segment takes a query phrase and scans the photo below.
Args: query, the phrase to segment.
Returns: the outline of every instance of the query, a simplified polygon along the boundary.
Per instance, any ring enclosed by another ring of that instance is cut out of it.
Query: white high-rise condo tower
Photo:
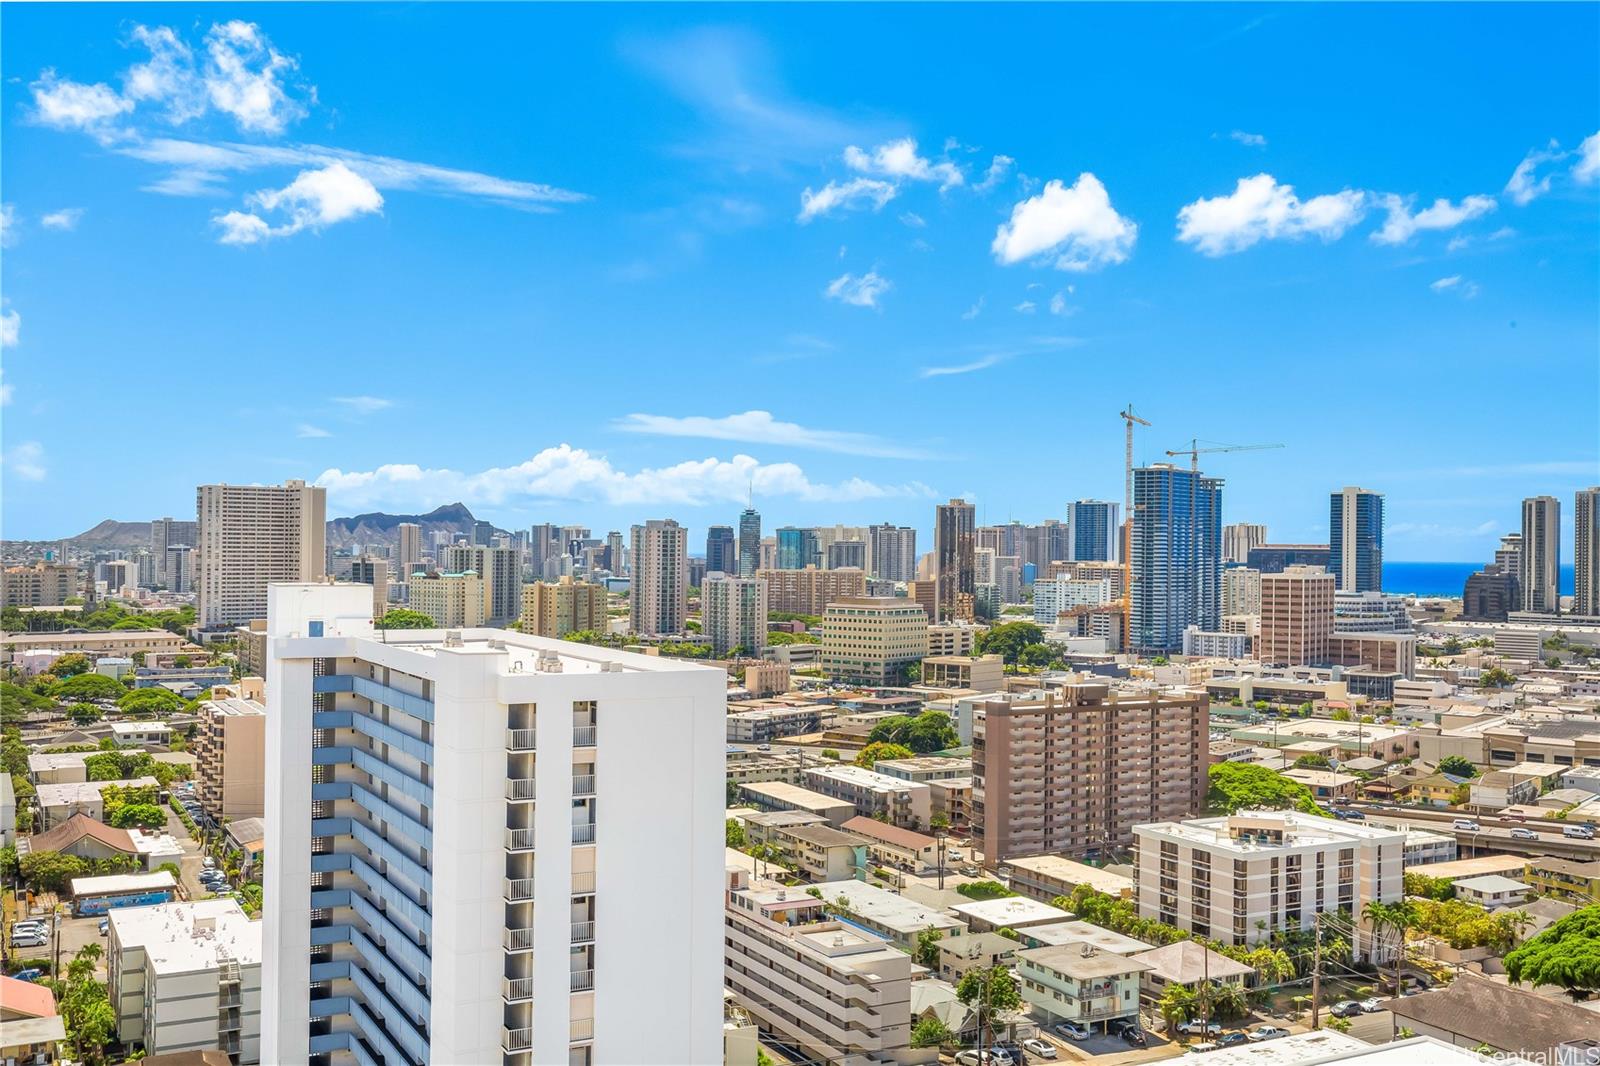
[[[1523,610],[1546,614],[1559,614],[1560,530],[1560,503],[1554,496],[1529,497],[1523,501],[1522,520],[1521,594]]]
[[[292,479],[279,486],[213,484],[197,487],[197,555],[194,578],[197,592],[197,620],[202,627],[238,625],[265,617],[269,583],[279,581],[310,581],[326,574],[325,541],[326,489]]]
[[[271,1063],[498,1064],[721,1063],[725,676],[722,670],[497,629],[373,631],[370,587],[288,582],[271,586],[268,618],[267,847],[261,1061]]]

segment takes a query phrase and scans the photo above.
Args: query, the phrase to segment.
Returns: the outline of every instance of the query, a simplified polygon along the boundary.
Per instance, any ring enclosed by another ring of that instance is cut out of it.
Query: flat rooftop
[[[1186,822],[1165,822],[1136,827],[1136,833],[1169,838],[1193,845],[1240,855],[1261,854],[1297,847],[1404,839],[1402,831],[1354,823],[1288,811],[1242,811],[1235,815],[1191,820]],[[1230,834],[1230,824],[1242,819],[1281,822],[1285,838],[1282,843],[1259,842],[1249,839],[1234,839]]]
[[[1150,964],[1115,953],[1095,951],[1086,955],[1081,945],[1065,945],[1028,949],[1017,953],[1019,958],[1078,980],[1091,980],[1095,978],[1142,972],[1152,969]]]
[[[259,702],[238,697],[226,697],[219,699],[213,699],[205,701],[205,706],[214,714],[222,716],[262,716],[266,713],[263,705]]]
[[[111,910],[109,915],[118,943],[124,947],[142,948],[156,973],[180,974],[214,969],[220,959],[231,959],[244,967],[262,962],[262,924],[248,918],[235,900],[229,898]]]
[[[852,914],[869,923],[876,924],[904,935],[911,935],[931,927],[947,930],[964,928],[963,923],[939,911],[922,905],[892,892],[853,880],[823,883],[816,886],[822,893],[823,899],[831,902],[844,896]]]
[[[1028,897],[1013,896],[986,900],[974,901],[957,905],[950,909],[963,916],[995,926],[1016,928],[1021,926],[1070,920],[1073,915],[1048,904]]]
[[[47,808],[73,804],[98,802],[103,789],[109,786],[158,787],[159,783],[155,777],[142,777],[133,779],[46,784],[37,785],[36,790],[41,806]]]
[[[1153,945],[1082,920],[1073,920],[1028,927],[1023,934],[1026,940],[1050,946],[1090,944],[1098,950],[1120,954],[1131,954],[1149,950]]]

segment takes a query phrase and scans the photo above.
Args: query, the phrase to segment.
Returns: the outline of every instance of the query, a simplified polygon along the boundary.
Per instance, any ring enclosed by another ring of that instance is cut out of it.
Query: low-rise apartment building
[[[1021,996],[1036,1018],[1048,1025],[1068,1021],[1104,1031],[1111,1022],[1139,1016],[1140,975],[1151,968],[1150,964],[1080,944],[1028,949],[1017,953],[1018,972],[1021,978]]]
[[[848,764],[836,764],[803,769],[800,783],[824,795],[849,802],[858,814],[881,818],[897,826],[912,829],[926,829],[931,823],[931,793],[926,784],[907,781]]]
[[[727,720],[727,739],[729,743],[769,743],[773,740],[817,732],[822,728],[824,715],[833,715],[832,708],[819,704],[787,705],[774,705],[745,709],[736,704],[730,704]]]
[[[1545,856],[1529,860],[1523,879],[1538,894],[1568,901],[1582,907],[1600,903],[1600,860],[1581,862]]]
[[[1317,913],[1345,910],[1359,917],[1368,902],[1392,903],[1401,899],[1405,832],[1287,811],[1250,811],[1228,816],[1137,826],[1135,894],[1140,915],[1198,935],[1237,945],[1253,944],[1289,927],[1310,928]],[[1365,931],[1354,947],[1361,958],[1386,957],[1389,945],[1377,945]]]
[[[201,703],[197,727],[190,748],[196,758],[197,798],[202,807],[214,820],[260,817],[264,814],[266,721],[265,707],[259,702],[239,697],[224,697]]]
[[[46,649],[64,654],[81,653],[93,660],[104,657],[130,657],[142,653],[148,656],[164,653],[203,655],[203,650],[188,641],[185,637],[163,630],[133,630],[83,633],[0,633],[0,660],[10,664],[16,656],[31,650]]]
[[[108,787],[114,786],[159,789],[159,783],[155,777],[141,777],[133,779],[63,783],[37,786],[36,793],[41,815],[37,831],[46,831],[63,823],[75,815],[82,814],[102,823],[105,819],[103,792]]]
[[[923,659],[921,681],[924,686],[973,690],[981,692],[1001,690],[1004,684],[1004,661],[1001,655],[930,655]]]
[[[765,811],[797,811],[820,816],[837,827],[856,815],[856,806],[849,801],[781,780],[747,781],[739,786],[740,797]],[[798,768],[797,773],[803,772],[803,768]]]
[[[945,622],[928,625],[928,655],[953,656],[970,656],[976,652],[977,637],[987,628],[973,623],[961,622]]]
[[[846,821],[841,828],[865,841],[867,855],[875,865],[921,873],[936,868],[939,860],[939,843],[936,838],[863,816],[857,816]]]
[[[765,844],[778,850],[793,864],[797,873],[811,882],[825,882],[864,877],[868,864],[868,842],[860,836],[833,827],[823,817],[804,812],[786,811],[747,815],[743,818],[747,840],[752,844]]]
[[[969,759],[947,756],[926,755],[897,759],[877,760],[872,767],[876,772],[913,782],[930,783],[936,781],[971,777],[971,763]]]

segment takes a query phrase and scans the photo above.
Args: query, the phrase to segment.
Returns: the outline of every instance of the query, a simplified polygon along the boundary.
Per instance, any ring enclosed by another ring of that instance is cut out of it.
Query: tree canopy
[[[1564,989],[1575,1001],[1600,988],[1600,903],[1583,908],[1561,919],[1505,956],[1506,971],[1512,983],[1556,986]]]
[[[1212,766],[1208,773],[1210,784],[1207,800],[1209,811],[1218,814],[1232,814],[1244,809],[1291,809],[1311,814],[1321,813],[1308,788],[1266,767],[1253,764],[1224,762]]]
[[[184,701],[170,690],[159,687],[129,690],[117,698],[118,706],[122,714],[132,717],[146,719],[161,718],[180,712],[184,706]]]
[[[948,715],[931,709],[915,716],[899,715],[883,719],[869,734],[869,742],[885,742],[905,746],[918,755],[953,747],[959,740],[957,732]]]
[[[1476,765],[1461,755],[1450,755],[1441,759],[1437,766],[1437,771],[1453,776],[1467,778],[1477,777],[1478,771]]]
[[[915,754],[910,748],[902,745],[879,741],[870,743],[859,753],[854,761],[857,766],[869,769],[879,760],[885,760],[909,758]]]
[[[128,691],[120,681],[100,674],[86,673],[62,680],[51,687],[50,695],[58,700],[75,702],[92,699],[118,699]]]
[[[1015,664],[1027,646],[1043,643],[1043,629],[1031,621],[1016,621],[1003,623],[992,627],[977,637],[975,649],[978,654],[1000,654],[1007,664]]]
[[[66,678],[86,673],[92,669],[92,664],[86,655],[79,653],[72,653],[58,657],[50,667],[50,672],[61,678]]]
[[[431,629],[438,628],[433,618],[421,612],[403,608],[392,608],[374,623],[377,629]]]

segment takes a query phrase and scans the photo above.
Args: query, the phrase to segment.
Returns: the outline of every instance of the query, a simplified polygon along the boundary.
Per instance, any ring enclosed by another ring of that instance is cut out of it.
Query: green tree
[[[85,876],[91,871],[87,861],[76,856],[50,851],[40,851],[22,856],[19,861],[20,872],[25,882],[36,890],[63,893],[69,890],[71,879]]]
[[[1351,711],[1341,708],[1333,711],[1330,716],[1332,721],[1341,722],[1348,722],[1352,721]]]
[[[1401,994],[1401,975],[1406,955],[1406,941],[1408,931],[1417,925],[1417,912],[1411,901],[1405,900],[1390,904],[1375,899],[1367,903],[1363,909],[1363,917],[1371,927],[1375,938],[1381,937],[1385,931],[1393,932],[1396,943],[1394,958],[1394,984],[1396,995]]]
[[[1315,753],[1307,753],[1298,757],[1293,764],[1295,768],[1326,769],[1331,768],[1331,762],[1326,756]]]
[[[854,761],[856,766],[871,769],[875,762],[882,760],[900,759],[912,757],[915,753],[909,748],[902,745],[883,742],[874,742],[869,744],[859,752]]]
[[[1477,776],[1479,771],[1474,763],[1462,756],[1456,755],[1450,755],[1441,759],[1437,765],[1438,771],[1452,776],[1466,778],[1473,778]]]
[[[1024,648],[1030,645],[1043,643],[1043,630],[1031,621],[1005,622],[992,627],[977,637],[976,650],[978,654],[1000,654],[1007,664],[1015,664]]]
[[[1321,813],[1307,788],[1267,767],[1247,763],[1223,762],[1209,768],[1208,810],[1215,814],[1232,814],[1244,809],[1292,809],[1311,814]]]
[[[387,611],[375,624],[375,628],[384,630],[393,629],[401,630],[412,629],[435,629],[437,625],[432,617],[417,611],[401,608],[394,608]]]
[[[956,1042],[956,1037],[943,1022],[930,1013],[918,1020],[912,1028],[910,1042],[912,1048],[938,1047],[943,1048]]]
[[[732,817],[725,821],[725,847],[742,850],[746,845],[746,835],[742,823]]]
[[[820,751],[820,757],[834,761],[840,761],[841,755],[838,749],[830,748],[825,748]]]
[[[11,682],[0,682],[0,719],[7,723],[21,722],[29,712],[50,710],[54,704],[48,697]]]
[[[158,686],[124,692],[117,700],[119,711],[125,716],[142,719],[158,719],[168,717],[183,710],[185,701],[169,690]]]
[[[1505,956],[1506,971],[1513,984],[1548,985],[1564,989],[1575,1002],[1600,989],[1600,903],[1567,915]]]
[[[868,736],[869,742],[881,742],[902,745],[918,755],[950,748],[958,742],[958,734],[948,716],[938,711],[926,711],[916,716],[902,715],[888,717],[875,726]]]
[[[991,1044],[996,1030],[995,1019],[996,1014],[1013,1013],[1021,1009],[1020,990],[1009,969],[1004,966],[998,965],[989,968],[970,968],[961,978],[956,988],[957,1000],[977,1011],[980,1028],[984,1029]]]
[[[52,686],[51,695],[59,701],[79,701],[93,699],[118,699],[127,691],[122,683],[112,678],[97,674],[88,673],[65,679]]]
[[[158,829],[166,824],[166,819],[160,807],[154,804],[124,804],[108,817],[108,823],[116,828],[127,828]]]
[[[1493,667],[1481,673],[1480,682],[1480,688],[1504,688],[1514,683],[1515,677],[1500,667]]]
[[[85,702],[81,702],[73,704],[66,708],[66,715],[76,723],[86,723],[96,721],[102,717],[101,708],[94,704]]]
[[[939,962],[939,942],[942,938],[942,932],[931,926],[918,934],[913,957],[917,963],[931,970],[937,970]]]
[[[1169,985],[1157,1003],[1157,1009],[1166,1024],[1166,1031],[1170,1034],[1175,1034],[1179,1026],[1185,1023],[1198,1014],[1198,998],[1193,991],[1184,985],[1174,983]]]
[[[1444,901],[1454,898],[1454,883],[1448,879],[1431,877],[1419,872],[1406,871],[1403,876],[1404,893],[1408,896],[1415,896],[1437,901]]]
[[[60,678],[67,678],[87,673],[92,669],[92,664],[86,655],[76,653],[60,656],[51,666],[50,671]]]
[[[989,880],[984,880],[960,884],[956,886],[956,891],[969,899],[980,901],[1014,896],[1017,894],[997,881]]]

